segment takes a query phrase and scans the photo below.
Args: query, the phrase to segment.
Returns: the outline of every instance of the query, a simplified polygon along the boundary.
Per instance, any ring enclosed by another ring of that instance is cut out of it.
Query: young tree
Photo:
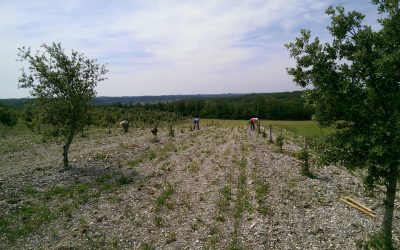
[[[6,127],[4,129],[7,127],[12,127],[16,125],[17,121],[17,116],[15,112],[13,111],[11,107],[8,107],[8,106],[1,103],[0,104],[0,124],[2,124]],[[3,135],[4,137],[5,135],[5,130]]]
[[[321,125],[328,126],[334,124],[337,128],[336,133],[327,139],[328,148],[323,153],[326,162],[331,163],[339,162],[350,169],[363,168],[368,169],[365,180],[366,186],[372,188],[377,184],[384,184],[387,190],[384,204],[385,210],[382,225],[382,233],[385,249],[393,249],[392,234],[393,214],[396,190],[400,169],[400,26],[400,9],[398,0],[372,0],[377,5],[382,18],[377,21],[381,24],[380,29],[375,31],[370,27],[362,24],[364,15],[355,11],[346,13],[342,6],[328,8],[326,12],[331,18],[331,24],[328,28],[333,38],[331,42],[322,44],[317,37],[311,42],[311,33],[307,30],[301,30],[301,36],[293,42],[286,45],[297,64],[295,68],[289,68],[288,73],[293,76],[296,83],[303,87],[312,86],[308,96],[308,101],[315,109],[315,118]]]
[[[107,124],[108,130],[108,134],[112,133],[111,132],[111,126],[116,123],[117,119],[116,121],[115,115],[108,111],[107,111],[105,115],[105,120]]]
[[[42,121],[50,125],[65,139],[65,143],[63,147],[63,158],[64,168],[68,169],[68,151],[75,135],[86,124],[89,110],[89,102],[96,95],[95,88],[97,83],[106,79],[105,76],[107,70],[104,65],[97,64],[95,60],[87,58],[86,56],[73,50],[70,56],[66,54],[60,43],[53,43],[50,45],[42,44],[44,52],[38,51],[34,54],[30,48],[21,47],[18,54],[20,61],[26,62],[29,66],[27,72],[23,67],[19,80],[19,87],[31,89],[30,93],[36,99],[36,103],[40,106],[40,115],[43,117]]]

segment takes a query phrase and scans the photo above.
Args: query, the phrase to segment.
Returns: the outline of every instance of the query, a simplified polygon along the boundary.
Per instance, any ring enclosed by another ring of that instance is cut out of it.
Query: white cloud
[[[109,63],[109,79],[98,87],[99,95],[142,95],[147,94],[202,93],[282,91],[295,88],[285,71],[286,65],[290,64],[287,51],[283,47],[283,43],[294,39],[300,27],[315,26],[325,28],[328,20],[323,11],[330,3],[322,0],[308,0],[304,1],[290,0],[283,1],[279,0],[249,0],[167,1],[163,0],[119,1],[27,1],[10,1],[3,4],[0,14],[1,55],[0,66],[7,66],[9,70],[0,76],[0,97],[20,96],[21,92],[3,88],[4,83],[15,84],[18,74],[18,65],[10,67],[10,57],[16,58],[17,47],[28,44],[37,49],[41,43],[60,42],[69,50],[73,49],[83,52],[90,57],[98,58],[101,63]]]

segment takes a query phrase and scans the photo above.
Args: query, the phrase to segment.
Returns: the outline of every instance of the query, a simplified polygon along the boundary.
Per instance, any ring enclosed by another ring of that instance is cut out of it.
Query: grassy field
[[[281,128],[291,133],[296,137],[301,136],[314,137],[318,137],[322,136],[327,135],[332,132],[333,132],[333,128],[323,128],[319,127],[315,121],[290,121],[268,120],[260,120],[261,126],[267,129],[269,128],[269,125],[272,125],[272,131],[280,130]],[[248,121],[244,120],[231,120],[209,119],[201,119],[202,126],[213,125],[224,127],[243,127],[248,126]]]

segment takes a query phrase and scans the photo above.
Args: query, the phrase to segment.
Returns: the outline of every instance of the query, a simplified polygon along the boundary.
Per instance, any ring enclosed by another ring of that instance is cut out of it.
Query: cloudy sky
[[[323,39],[328,39],[326,28],[330,20],[324,13],[328,6],[342,4],[349,10],[358,10],[367,15],[365,22],[375,27],[377,15],[375,7],[367,0],[328,1],[324,0],[187,0],[84,0],[1,0],[0,17],[0,98],[10,98],[27,97],[30,93],[25,89],[18,89],[18,78],[22,64],[16,61],[18,47],[29,46],[36,51],[42,43],[61,42],[68,53],[73,49],[83,53],[91,58],[97,58],[99,63],[106,64],[109,70],[108,79],[97,86],[98,96],[126,96],[183,94],[279,92],[299,89],[287,74],[285,68],[294,64],[283,45],[298,36],[300,27],[311,29],[313,34]]]

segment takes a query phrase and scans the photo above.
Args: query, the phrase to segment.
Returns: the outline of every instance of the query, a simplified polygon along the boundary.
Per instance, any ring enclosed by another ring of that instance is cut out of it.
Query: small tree
[[[19,87],[31,89],[30,93],[36,100],[36,104],[40,106],[40,114],[43,118],[42,121],[53,127],[64,139],[65,143],[63,147],[63,158],[64,168],[68,169],[68,151],[75,135],[86,124],[89,110],[89,103],[96,93],[94,89],[98,82],[105,80],[105,75],[107,71],[104,65],[97,64],[96,60],[90,59],[76,51],[72,51],[71,55],[66,54],[60,43],[53,43],[50,45],[42,44],[43,52],[37,51],[34,55],[29,48],[21,47],[18,54],[20,61],[26,62],[29,65],[28,70],[22,69],[21,75],[19,79]]]
[[[155,124],[155,126],[151,131],[151,132],[153,135],[153,141],[156,142],[158,141],[157,137],[158,131],[157,124]]]
[[[172,124],[169,128],[169,136],[171,137],[175,137],[175,132],[173,127]]]
[[[112,113],[108,112],[105,115],[105,120],[107,124],[108,130],[108,134],[112,133],[111,132],[111,128],[112,124],[115,124],[117,120],[116,119],[114,115]]]
[[[283,151],[284,141],[284,137],[282,132],[281,131],[280,135],[277,136],[276,141],[276,145],[278,149],[278,151],[282,153]]]
[[[17,117],[16,113],[12,110],[12,108],[0,103],[0,124],[2,124],[6,127],[12,127],[16,125],[17,121]],[[4,135],[2,136],[5,136],[5,132]]]
[[[371,188],[378,184],[384,184],[387,190],[384,205],[385,209],[382,230],[385,249],[393,249],[392,232],[393,213],[396,190],[400,169],[400,59],[400,9],[398,0],[373,0],[383,18],[378,20],[381,25],[380,30],[374,31],[370,26],[362,25],[363,15],[355,11],[346,13],[342,6],[328,8],[326,12],[331,18],[331,24],[328,28],[333,38],[331,42],[322,44],[318,38],[310,42],[311,33],[307,30],[301,30],[301,36],[293,42],[286,45],[298,65],[294,68],[289,68],[288,73],[293,76],[296,83],[303,87],[312,86],[307,98],[309,102],[315,109],[315,118],[322,126],[336,125],[337,131],[326,140],[328,147],[322,152],[326,163],[333,163],[338,162],[350,169],[363,168],[367,169],[365,181],[367,187]]]

